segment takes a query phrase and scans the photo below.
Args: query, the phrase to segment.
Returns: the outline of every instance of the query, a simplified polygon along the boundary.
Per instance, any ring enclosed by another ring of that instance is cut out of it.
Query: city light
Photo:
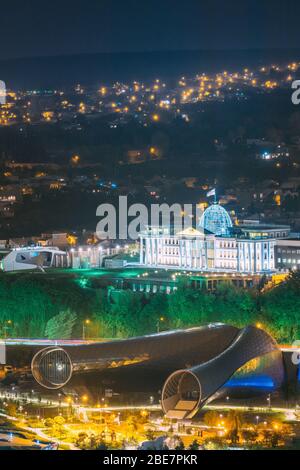
[[[12,11],[3,2],[0,36],[4,45],[0,53],[0,196],[0,450],[82,450],[86,463],[93,458],[99,463],[135,467],[140,463],[204,465],[204,450],[296,450],[300,441],[300,351],[299,347],[300,301],[300,54],[298,47],[300,5],[274,7],[268,18],[258,0],[252,0],[251,9],[202,6],[196,1],[192,7],[173,0],[171,9],[162,4],[157,8],[124,1],[113,7],[108,3],[80,8],[60,2],[59,8],[48,8],[46,16],[28,4]]]

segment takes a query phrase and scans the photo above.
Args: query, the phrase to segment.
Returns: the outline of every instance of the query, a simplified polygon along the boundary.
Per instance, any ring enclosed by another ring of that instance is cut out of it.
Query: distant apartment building
[[[275,266],[277,270],[284,270],[282,271],[300,269],[300,239],[284,239],[282,240],[277,240],[275,248]]]

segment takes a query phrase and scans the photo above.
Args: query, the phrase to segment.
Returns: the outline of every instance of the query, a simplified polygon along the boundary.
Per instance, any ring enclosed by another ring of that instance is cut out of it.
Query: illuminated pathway
[[[21,429],[31,432],[32,432],[39,437],[46,440],[48,442],[50,441],[54,443],[62,445],[66,445],[70,447],[70,450],[79,450],[74,444],[63,440],[50,438],[50,437],[38,428],[34,428],[24,425],[26,424],[21,424]],[[8,420],[15,422],[19,422],[18,418],[13,417],[9,415],[2,413],[0,413],[0,415]]]
[[[272,413],[281,412],[290,414],[299,411],[297,408],[290,408],[275,406],[256,406],[230,405],[226,403],[225,404],[207,405],[203,409],[227,410],[253,411],[263,413]],[[72,403],[71,406],[75,409],[83,409],[87,412],[131,411],[147,410],[150,411],[162,411],[161,406],[159,405],[115,406],[101,406],[91,407],[74,403]],[[60,408],[69,408],[71,404],[64,401],[52,400],[47,399],[29,398],[20,396],[16,396],[16,394],[7,392],[0,392],[0,398],[5,399],[5,398],[16,401],[25,400],[29,403],[37,404],[39,406],[43,405],[52,407],[54,406]],[[296,416],[292,419],[297,420]]]

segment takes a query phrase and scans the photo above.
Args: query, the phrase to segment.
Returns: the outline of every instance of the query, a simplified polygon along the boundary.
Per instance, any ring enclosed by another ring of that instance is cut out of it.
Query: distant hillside
[[[262,64],[283,63],[300,60],[300,49],[286,50],[262,50],[190,51],[173,51],[134,53],[102,54],[79,55],[52,57],[45,57],[0,61],[0,79],[6,82],[8,88],[36,88],[55,87],[72,85],[79,82],[85,84],[96,84],[107,83],[117,80],[123,81],[138,79],[169,78],[176,78],[182,75],[190,75],[196,73],[236,69],[247,66],[258,66]]]

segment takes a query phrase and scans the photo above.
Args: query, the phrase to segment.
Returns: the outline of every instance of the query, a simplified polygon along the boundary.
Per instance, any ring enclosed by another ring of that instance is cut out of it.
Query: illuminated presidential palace
[[[289,237],[290,227],[281,225],[265,224],[258,224],[234,226],[228,212],[216,202],[205,210],[200,219],[197,229],[191,227],[173,234],[169,228],[161,227],[149,227],[140,236],[140,264],[148,267],[185,269],[199,271],[217,272],[248,273],[256,274],[271,273],[275,271],[275,248],[277,241]]]

